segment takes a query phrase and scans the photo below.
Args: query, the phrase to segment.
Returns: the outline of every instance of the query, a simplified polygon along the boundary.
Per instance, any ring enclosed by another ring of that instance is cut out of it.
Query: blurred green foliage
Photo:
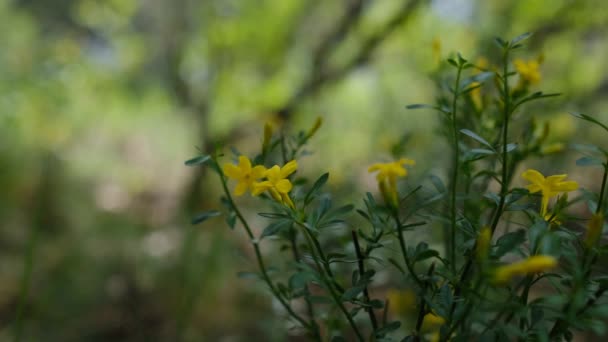
[[[236,272],[255,268],[248,248],[217,220],[201,229],[188,224],[193,214],[214,203],[219,186],[182,164],[198,148],[209,151],[217,140],[226,145],[253,146],[261,141],[262,122],[275,119],[290,127],[308,127],[319,114],[326,122],[312,146],[314,153],[301,167],[304,175],[330,170],[330,186],[342,186],[342,195],[349,196],[351,189],[369,190],[374,178],[366,174],[365,166],[389,155],[390,147],[407,134],[406,155],[419,161],[417,176],[444,163],[444,148],[433,134],[436,116],[430,112],[405,112],[404,104],[428,102],[435,96],[429,76],[452,52],[461,51],[468,56],[493,58],[489,44],[494,36],[510,37],[526,31],[534,32],[526,58],[545,57],[541,68],[543,89],[564,93],[560,98],[532,106],[533,110],[520,115],[535,115],[539,121],[552,120],[550,138],[557,142],[602,142],[600,132],[569,117],[567,110],[596,114],[606,123],[608,12],[602,0],[439,1],[277,0],[144,1],[128,0],[0,0],[0,218],[0,340],[12,338],[28,247],[34,242],[31,284],[23,310],[23,339],[38,341],[176,340],[180,329],[185,340],[285,340],[283,322],[259,283],[236,278]],[[554,163],[567,172],[574,164],[572,160],[540,159],[537,164]],[[586,170],[584,186],[595,188],[599,174]]]

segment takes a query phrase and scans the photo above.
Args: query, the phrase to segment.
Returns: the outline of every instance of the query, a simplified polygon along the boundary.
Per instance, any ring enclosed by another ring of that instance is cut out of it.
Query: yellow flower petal
[[[575,181],[565,181],[567,182],[562,182],[556,185],[554,189],[554,191],[562,192],[566,192],[573,191],[577,190],[579,186],[577,182]]]
[[[257,180],[258,179],[263,177],[266,170],[266,169],[264,166],[260,165],[253,167],[252,172],[252,178]]]
[[[239,155],[239,168],[245,173],[249,173],[251,170],[251,163],[249,159],[245,156],[241,155],[240,157]]]
[[[285,178],[289,176],[291,174],[296,171],[298,165],[296,160],[292,160],[286,164],[281,168],[280,173],[281,178]]]
[[[226,163],[225,165],[224,163],[223,170],[224,174],[230,178],[234,179],[238,179],[241,178],[241,169],[236,166],[235,165],[230,163]]]
[[[522,173],[522,178],[523,178],[534,184],[539,184],[544,182],[545,178],[541,173],[537,171],[532,169],[528,169]]]
[[[242,181],[238,183],[237,184],[234,191],[234,192],[236,196],[240,196],[244,194],[247,190],[249,188],[249,184],[245,182]]]
[[[287,193],[293,188],[292,184],[289,180],[285,179],[281,179],[283,180],[279,180],[275,185],[276,190],[280,193],[286,194]]]

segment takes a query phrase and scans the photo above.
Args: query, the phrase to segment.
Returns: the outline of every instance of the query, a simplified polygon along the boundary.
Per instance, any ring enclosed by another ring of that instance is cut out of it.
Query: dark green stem
[[[320,258],[317,254],[318,251],[315,246],[319,246],[312,241],[316,240],[311,235],[307,227],[303,223],[296,221],[297,224],[302,228],[303,234],[306,238],[314,261],[318,269],[322,279],[336,304],[343,313],[347,319],[352,328],[356,335],[359,341],[365,341],[362,335],[350,314],[346,309],[340,297],[336,291],[335,286],[335,282],[328,278],[327,272],[323,272],[324,268],[320,265],[325,262],[319,261]]]
[[[351,233],[354,245],[358,263],[359,273],[361,277],[364,275],[365,271],[364,257],[361,250],[356,231],[352,230]],[[369,306],[364,309],[368,312],[370,320],[374,333],[378,329],[377,320],[374,313],[373,307]],[[366,284],[363,289],[363,293],[364,299],[366,304],[370,305],[370,298],[368,289]]]
[[[299,251],[297,245],[297,230],[293,230],[293,234],[290,239],[294,260],[298,263],[300,263],[301,258],[300,257]],[[308,296],[309,292],[310,293],[308,285],[305,286],[305,287],[307,295],[304,298],[307,307],[307,311],[310,319],[312,321],[314,321],[314,308]]]
[[[453,164],[451,184],[450,211],[451,210],[450,216],[451,226],[449,245],[450,255],[450,259],[452,271],[454,274],[456,271],[456,197],[457,182],[459,165],[459,148],[457,122],[457,102],[460,92],[459,90],[460,86],[460,79],[463,66],[459,65],[454,89],[452,105],[452,128],[453,140],[452,144],[454,149]]]
[[[402,233],[401,222],[396,208],[392,208],[391,212],[396,224],[397,235],[400,247],[406,267],[411,276],[419,287],[423,288],[424,285],[420,278],[416,274],[412,264],[407,253],[405,242]]]
[[[496,229],[504,208],[508,187],[507,178],[508,180],[508,157],[507,153],[508,137],[508,130],[510,115],[510,91],[508,83],[508,60],[509,48],[506,48],[503,55],[503,76],[502,74],[503,84],[504,107],[503,118],[502,145],[502,165],[501,192],[500,200],[491,225],[492,236]]]
[[[604,165],[604,172],[600,191],[599,198],[596,210],[596,214],[598,214],[603,211],[603,202],[606,186],[608,175],[608,159]]]

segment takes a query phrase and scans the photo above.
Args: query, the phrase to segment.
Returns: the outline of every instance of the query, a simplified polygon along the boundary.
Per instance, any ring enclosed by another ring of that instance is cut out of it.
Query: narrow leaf
[[[185,164],[187,166],[194,166],[201,165],[205,163],[212,158],[208,155],[202,155],[204,156],[199,156],[186,161]]]
[[[461,129],[460,132],[483,144],[484,145],[488,146],[489,148],[493,150],[493,146],[488,142],[480,136],[473,132],[467,129]]]
[[[220,211],[214,210],[210,210],[212,211],[207,211],[199,214],[194,217],[190,223],[194,225],[199,224],[209,219],[210,218],[215,217],[221,215]]]

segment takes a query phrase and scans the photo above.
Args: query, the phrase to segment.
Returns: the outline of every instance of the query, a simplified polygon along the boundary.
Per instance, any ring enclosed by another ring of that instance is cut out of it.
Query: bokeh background
[[[237,272],[255,269],[248,243],[240,230],[231,231],[220,218],[209,221],[203,226],[190,226],[190,219],[201,210],[218,208],[219,185],[204,170],[185,167],[184,160],[214,148],[216,141],[249,154],[259,148],[264,121],[281,119],[289,130],[308,129],[319,115],[325,124],[308,149],[314,154],[300,161],[302,174],[314,177],[325,171],[331,172],[330,187],[359,206],[361,194],[373,188],[373,177],[365,173],[368,164],[388,158],[390,147],[407,134],[406,156],[418,160],[417,178],[429,170],[441,174],[447,145],[435,135],[436,113],[405,110],[405,104],[432,102],[436,92],[431,76],[451,53],[458,51],[471,60],[496,53],[493,37],[511,38],[528,30],[535,33],[518,57],[533,58],[543,55],[541,90],[564,94],[524,112],[551,123],[552,141],[594,143],[608,147],[600,132],[566,113],[578,110],[608,122],[608,8],[603,0],[432,0],[206,0],[0,0],[0,340],[12,340],[17,313],[21,311],[23,338],[30,341],[172,341],[180,337],[194,341],[221,341],[284,340],[290,338],[284,320],[262,284],[237,277]],[[591,189],[597,188],[598,170],[574,168],[577,153],[533,162],[566,172]],[[32,261],[26,302],[19,307],[28,260]],[[253,203],[243,197],[243,206]]]

